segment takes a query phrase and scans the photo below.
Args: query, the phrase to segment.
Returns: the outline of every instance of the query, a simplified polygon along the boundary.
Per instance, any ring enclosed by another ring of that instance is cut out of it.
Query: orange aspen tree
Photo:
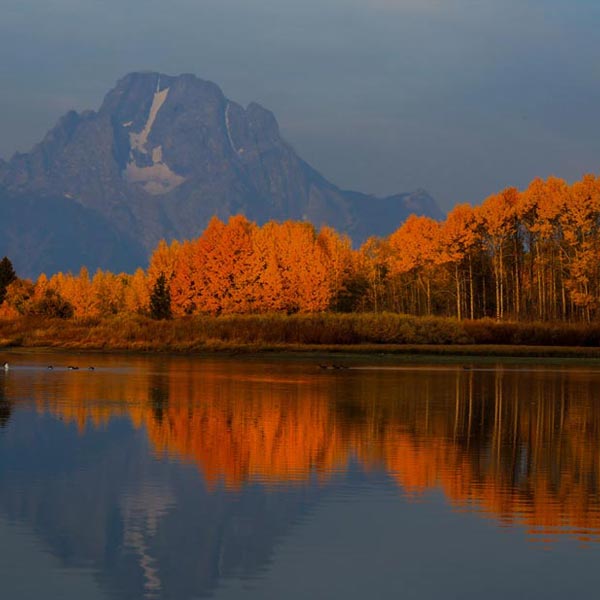
[[[284,290],[283,268],[280,264],[280,258],[278,254],[278,244],[279,224],[275,222],[269,222],[256,230],[253,237],[254,248],[253,257],[253,270],[257,273],[256,300],[258,309],[262,312],[275,312],[286,309],[286,301]]]
[[[117,275],[99,269],[91,280],[91,291],[94,301],[95,306],[94,310],[97,314],[104,315],[116,314],[123,311],[125,307],[125,290],[128,275],[122,274]]]
[[[95,300],[92,291],[92,287],[88,271],[85,267],[82,267],[78,275],[58,273],[51,278],[48,284],[49,288],[56,290],[60,296],[72,306],[74,311],[74,315],[78,317],[93,316],[97,316],[98,313],[95,304]]]
[[[136,313],[142,313],[147,311],[149,303],[149,289],[146,275],[143,269],[138,268],[133,275],[129,276],[124,291],[124,303],[126,311]]]
[[[148,300],[150,297],[153,289],[160,277],[164,276],[166,285],[170,295],[173,278],[178,271],[181,251],[181,243],[175,240],[169,245],[165,240],[161,240],[151,256],[146,279]]]
[[[253,253],[253,237],[256,226],[240,214],[231,218],[227,224],[214,217],[205,231],[193,247],[192,259],[193,257],[194,280],[197,284],[196,303],[199,311],[215,314],[226,313],[242,313],[254,310],[255,303],[256,283],[259,275],[254,269]]]
[[[170,282],[171,304],[172,312],[174,316],[179,316],[192,314],[197,311],[199,276],[199,260],[197,252],[197,241],[186,241],[180,244],[172,278]]]
[[[440,239],[441,262],[451,265],[455,284],[456,308],[456,315],[458,319],[462,319],[466,305],[467,287],[468,285],[469,309],[469,318],[474,319],[474,301],[473,270],[471,258],[471,253],[478,239],[476,218],[472,207],[467,204],[456,205],[448,215],[446,221],[441,224]],[[466,283],[464,275],[465,266],[467,271]]]
[[[530,289],[529,301],[533,309],[533,315],[542,320],[553,319],[566,316],[566,300],[564,284],[563,248],[562,229],[560,222],[561,216],[566,210],[569,193],[569,187],[564,180],[552,177],[547,180],[535,179],[520,196],[517,208],[517,214],[524,232],[528,254],[528,277]]]
[[[363,311],[370,311],[379,312],[387,308],[385,295],[388,281],[388,276],[390,256],[389,244],[387,240],[376,237],[371,237],[366,240],[357,253],[357,278],[363,278],[366,283],[365,300],[361,308]]]
[[[431,286],[435,266],[439,264],[442,259],[440,248],[440,223],[428,217],[411,215],[400,228],[389,237],[391,253],[390,260],[390,271],[392,275],[407,273],[414,274],[417,284],[423,289],[425,296],[425,313],[428,315],[432,314],[432,297]],[[414,312],[422,312],[416,304]]]
[[[331,298],[331,308],[336,309],[342,307],[346,298],[351,302],[349,286],[351,281],[355,276],[355,254],[351,246],[350,238],[346,235],[340,235],[332,227],[323,227],[319,232],[316,242],[318,247],[323,253],[323,257],[327,264],[329,279]]]
[[[316,244],[316,232],[311,223],[287,221],[278,226],[278,253],[284,286],[284,296],[286,300],[286,311],[291,312],[317,312],[325,310],[329,307],[332,297],[331,286],[325,252]]]
[[[226,278],[226,288],[223,294],[223,312],[230,313],[248,313],[256,311],[256,297],[259,275],[255,268],[254,255],[254,246],[253,237],[256,229],[256,225],[240,214],[230,218],[224,230],[220,246],[220,261],[223,266],[222,277]]]
[[[161,240],[157,247],[151,255],[147,272],[149,285],[152,286],[158,277],[163,273],[168,283],[172,279],[176,270],[176,264],[179,256],[180,244],[176,239],[169,245],[165,240]]]
[[[571,187],[568,204],[568,209],[563,212],[560,219],[565,243],[565,255],[569,264],[569,275],[567,285],[573,305],[580,310],[585,320],[589,322],[597,307],[598,287],[598,273],[600,257],[599,248],[600,196],[600,182],[592,175],[586,175],[581,181],[577,182]]]
[[[567,295],[566,291],[567,267],[564,248],[565,245],[562,217],[569,209],[568,204],[570,200],[570,188],[564,180],[556,178],[549,178],[546,185],[547,193],[538,207],[538,220],[546,235],[545,241],[550,254],[549,273],[549,296],[547,302],[551,308],[550,319],[567,318]]]
[[[498,195],[490,196],[475,212],[481,225],[492,259],[495,289],[495,311],[497,320],[504,318],[506,307],[506,297],[507,277],[505,261],[509,243],[516,231],[516,209],[519,193],[515,188],[507,188]]]
[[[537,220],[540,203],[545,191],[545,183],[539,178],[530,183],[529,187],[520,195],[516,208],[517,217],[523,232],[527,254],[523,266],[523,280],[526,296],[526,302],[528,306],[527,315],[542,318],[543,311],[542,290],[543,269],[541,264],[540,251],[540,235],[535,226]]]
[[[221,296],[223,287],[226,283],[222,276],[222,270],[219,261],[219,244],[226,225],[217,217],[213,217],[203,233],[194,245],[195,260],[194,265],[197,283],[196,300],[197,311],[206,313],[217,314],[222,310]]]

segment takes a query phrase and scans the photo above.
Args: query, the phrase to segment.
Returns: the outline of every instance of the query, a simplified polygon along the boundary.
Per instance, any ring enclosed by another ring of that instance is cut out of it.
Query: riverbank
[[[498,323],[492,320],[462,321],[440,318],[422,318],[385,313],[381,314],[254,315],[214,317],[206,316],[157,321],[140,315],[125,314],[112,317],[62,320],[26,317],[0,321],[0,348],[50,348],[59,349],[182,353],[211,352],[307,352],[386,353],[404,355],[488,356],[600,358],[600,326],[596,325],[528,323]]]

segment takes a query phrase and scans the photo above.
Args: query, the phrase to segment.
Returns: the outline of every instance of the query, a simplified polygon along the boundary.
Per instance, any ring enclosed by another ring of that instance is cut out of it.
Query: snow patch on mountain
[[[230,106],[228,102],[225,111],[225,122],[228,139],[231,147],[234,152],[239,153],[243,151],[236,149],[232,136],[230,124],[229,112]]]
[[[141,185],[147,193],[154,195],[160,195],[171,191],[183,183],[186,179],[173,171],[163,161],[163,154],[162,145],[158,145],[149,151],[147,147],[148,140],[158,113],[168,97],[169,87],[159,91],[160,80],[153,98],[147,121],[141,132],[129,132],[130,148],[129,161],[124,172],[124,177],[128,182]],[[150,157],[152,165],[139,166],[136,161],[135,152]]]
[[[147,154],[146,144],[157,115],[167,98],[169,92],[169,88],[165,88],[164,90],[155,92],[147,121],[141,132],[137,133],[133,132],[129,134],[131,150],[136,150],[143,154]]]
[[[185,178],[172,171],[167,165],[161,162],[157,162],[150,166],[144,167],[140,167],[135,164],[130,162],[127,166],[125,172],[125,177],[128,182],[142,185],[145,191],[152,195],[159,195],[167,193],[176,188],[184,182]]]

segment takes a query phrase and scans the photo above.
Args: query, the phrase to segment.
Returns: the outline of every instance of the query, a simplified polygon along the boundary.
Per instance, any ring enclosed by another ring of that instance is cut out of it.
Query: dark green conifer
[[[5,256],[0,262],[0,304],[2,304],[6,296],[6,289],[11,283],[17,279],[16,273],[10,260]]]
[[[154,319],[169,319],[172,317],[170,288],[167,283],[164,273],[161,273],[154,285],[150,298],[150,316]]]

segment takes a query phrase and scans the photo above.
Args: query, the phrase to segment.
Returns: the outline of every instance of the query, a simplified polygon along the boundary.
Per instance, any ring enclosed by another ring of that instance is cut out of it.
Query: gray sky
[[[67,109],[95,109],[118,78],[133,70],[156,70],[171,74],[190,72],[219,84],[229,98],[245,104],[255,99],[275,113],[285,137],[307,161],[340,187],[383,195],[423,187],[432,193],[446,210],[459,201],[477,203],[508,184],[523,187],[532,177],[554,174],[573,181],[586,172],[600,172],[600,3],[596,0],[61,0],[2,0],[0,23],[0,157],[9,158],[15,150],[28,151]]]

